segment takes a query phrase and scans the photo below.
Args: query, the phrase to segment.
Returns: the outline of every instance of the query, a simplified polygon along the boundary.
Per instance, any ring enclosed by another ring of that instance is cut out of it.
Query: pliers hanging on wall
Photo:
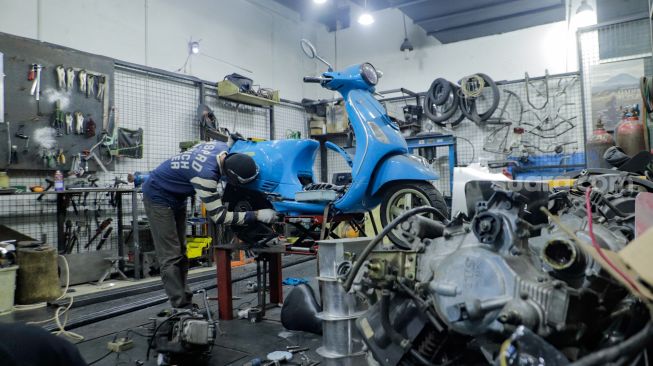
[[[65,77],[66,75],[64,67],[61,65],[55,66],[55,70],[57,75],[57,82],[58,88],[63,90],[66,86],[66,81]]]
[[[83,114],[80,112],[75,112],[74,117],[75,115],[75,134],[83,134],[84,132],[83,130],[84,118]]]
[[[93,74],[89,74],[88,73],[87,78],[86,96],[87,98],[90,96],[95,95],[94,91],[95,83],[95,77]]]
[[[70,67],[66,69],[66,89],[69,91],[73,89],[74,85],[75,73],[73,68],[71,67]]]
[[[107,80],[106,76],[102,75],[97,75],[98,81],[98,87],[97,94],[96,96],[98,100],[103,101],[106,85],[106,80]]]
[[[66,130],[66,134],[71,134],[72,132],[72,127],[73,117],[71,113],[69,112],[65,114],[65,120]]]
[[[87,74],[85,70],[80,70],[78,75],[79,91],[83,93],[85,93],[87,89]]]

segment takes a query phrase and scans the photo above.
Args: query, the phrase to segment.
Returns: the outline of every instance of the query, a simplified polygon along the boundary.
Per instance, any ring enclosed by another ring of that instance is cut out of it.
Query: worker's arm
[[[250,211],[246,212],[233,212],[229,211],[222,201],[223,191],[222,185],[218,181],[194,177],[191,181],[196,193],[205,205],[207,211],[207,215],[217,224],[244,225],[252,222],[256,220],[256,216],[254,212]]]

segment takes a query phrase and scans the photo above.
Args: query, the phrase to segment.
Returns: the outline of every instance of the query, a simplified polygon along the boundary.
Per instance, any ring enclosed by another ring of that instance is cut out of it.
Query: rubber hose
[[[493,97],[492,103],[489,109],[483,113],[478,114],[482,121],[489,119],[498,107],[500,100],[500,92],[495,82],[487,75],[482,73],[477,73],[485,81],[486,87],[490,87],[492,91]]]
[[[432,83],[429,89],[428,93],[431,97],[433,103],[437,105],[441,105],[445,103],[448,99],[449,95],[451,91],[451,86],[450,82],[443,78],[436,78]]]
[[[447,98],[441,103],[436,103],[435,96],[435,89],[439,86],[433,82],[432,86],[426,94],[423,105],[424,112],[429,119],[438,125],[443,126],[442,122],[448,120],[455,112],[458,108],[458,97],[457,88],[451,83],[447,82],[449,85],[449,93],[445,94]],[[441,113],[443,114],[437,115],[433,110],[434,106],[445,106],[450,98],[453,98],[450,107]]]
[[[570,364],[569,366],[585,366],[604,365],[618,358],[641,350],[649,344],[653,338],[653,324],[649,321],[642,330],[621,343],[615,345],[592,353]]]
[[[466,98],[461,95],[459,99],[459,107],[462,112],[467,118],[476,123],[485,121],[491,117],[498,107],[500,100],[500,92],[495,82],[487,75],[479,72],[477,75],[484,79],[485,87],[489,87],[492,91],[493,98],[490,106],[484,113],[478,113],[476,106],[476,102],[477,98]]]

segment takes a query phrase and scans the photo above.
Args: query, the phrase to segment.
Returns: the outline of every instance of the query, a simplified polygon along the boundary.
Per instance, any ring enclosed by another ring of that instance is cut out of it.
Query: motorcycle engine
[[[381,293],[381,299],[356,323],[374,357],[384,364],[494,364],[501,344],[518,329],[526,328],[530,337],[564,351],[564,359],[574,359],[594,349],[632,334],[634,324],[644,324],[648,318],[642,306],[583,250],[582,245],[592,246],[585,210],[584,184],[552,194],[541,201],[509,189],[496,188],[490,199],[477,205],[475,215],[470,221],[459,217],[446,226],[420,216],[413,217],[401,225],[404,237],[412,243],[412,251],[376,251],[368,259],[367,268],[357,283],[357,290],[374,299]],[[634,225],[634,198],[641,188],[613,186],[608,190],[596,190],[591,197],[595,212],[593,230],[596,241],[602,248],[617,251],[628,244]],[[542,205],[557,214],[564,228],[553,221],[532,219]]]
[[[204,364],[209,361],[211,351],[216,335],[216,325],[212,320],[196,310],[176,310],[161,313],[151,320],[149,346],[159,354],[157,365],[194,364]]]

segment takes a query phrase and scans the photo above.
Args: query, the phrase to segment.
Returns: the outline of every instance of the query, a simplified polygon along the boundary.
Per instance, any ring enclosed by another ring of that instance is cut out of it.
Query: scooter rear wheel
[[[449,215],[449,211],[442,195],[433,185],[427,182],[419,181],[406,181],[404,182],[398,182],[386,188],[380,210],[381,223],[383,227],[387,226],[390,222],[407,210],[422,206],[430,206],[435,208],[442,213],[443,217],[448,219]],[[403,249],[410,249],[410,245],[402,240],[397,234],[395,229],[388,234],[391,241],[397,246]],[[435,217],[431,214],[424,215],[437,220],[442,220],[442,217]]]

